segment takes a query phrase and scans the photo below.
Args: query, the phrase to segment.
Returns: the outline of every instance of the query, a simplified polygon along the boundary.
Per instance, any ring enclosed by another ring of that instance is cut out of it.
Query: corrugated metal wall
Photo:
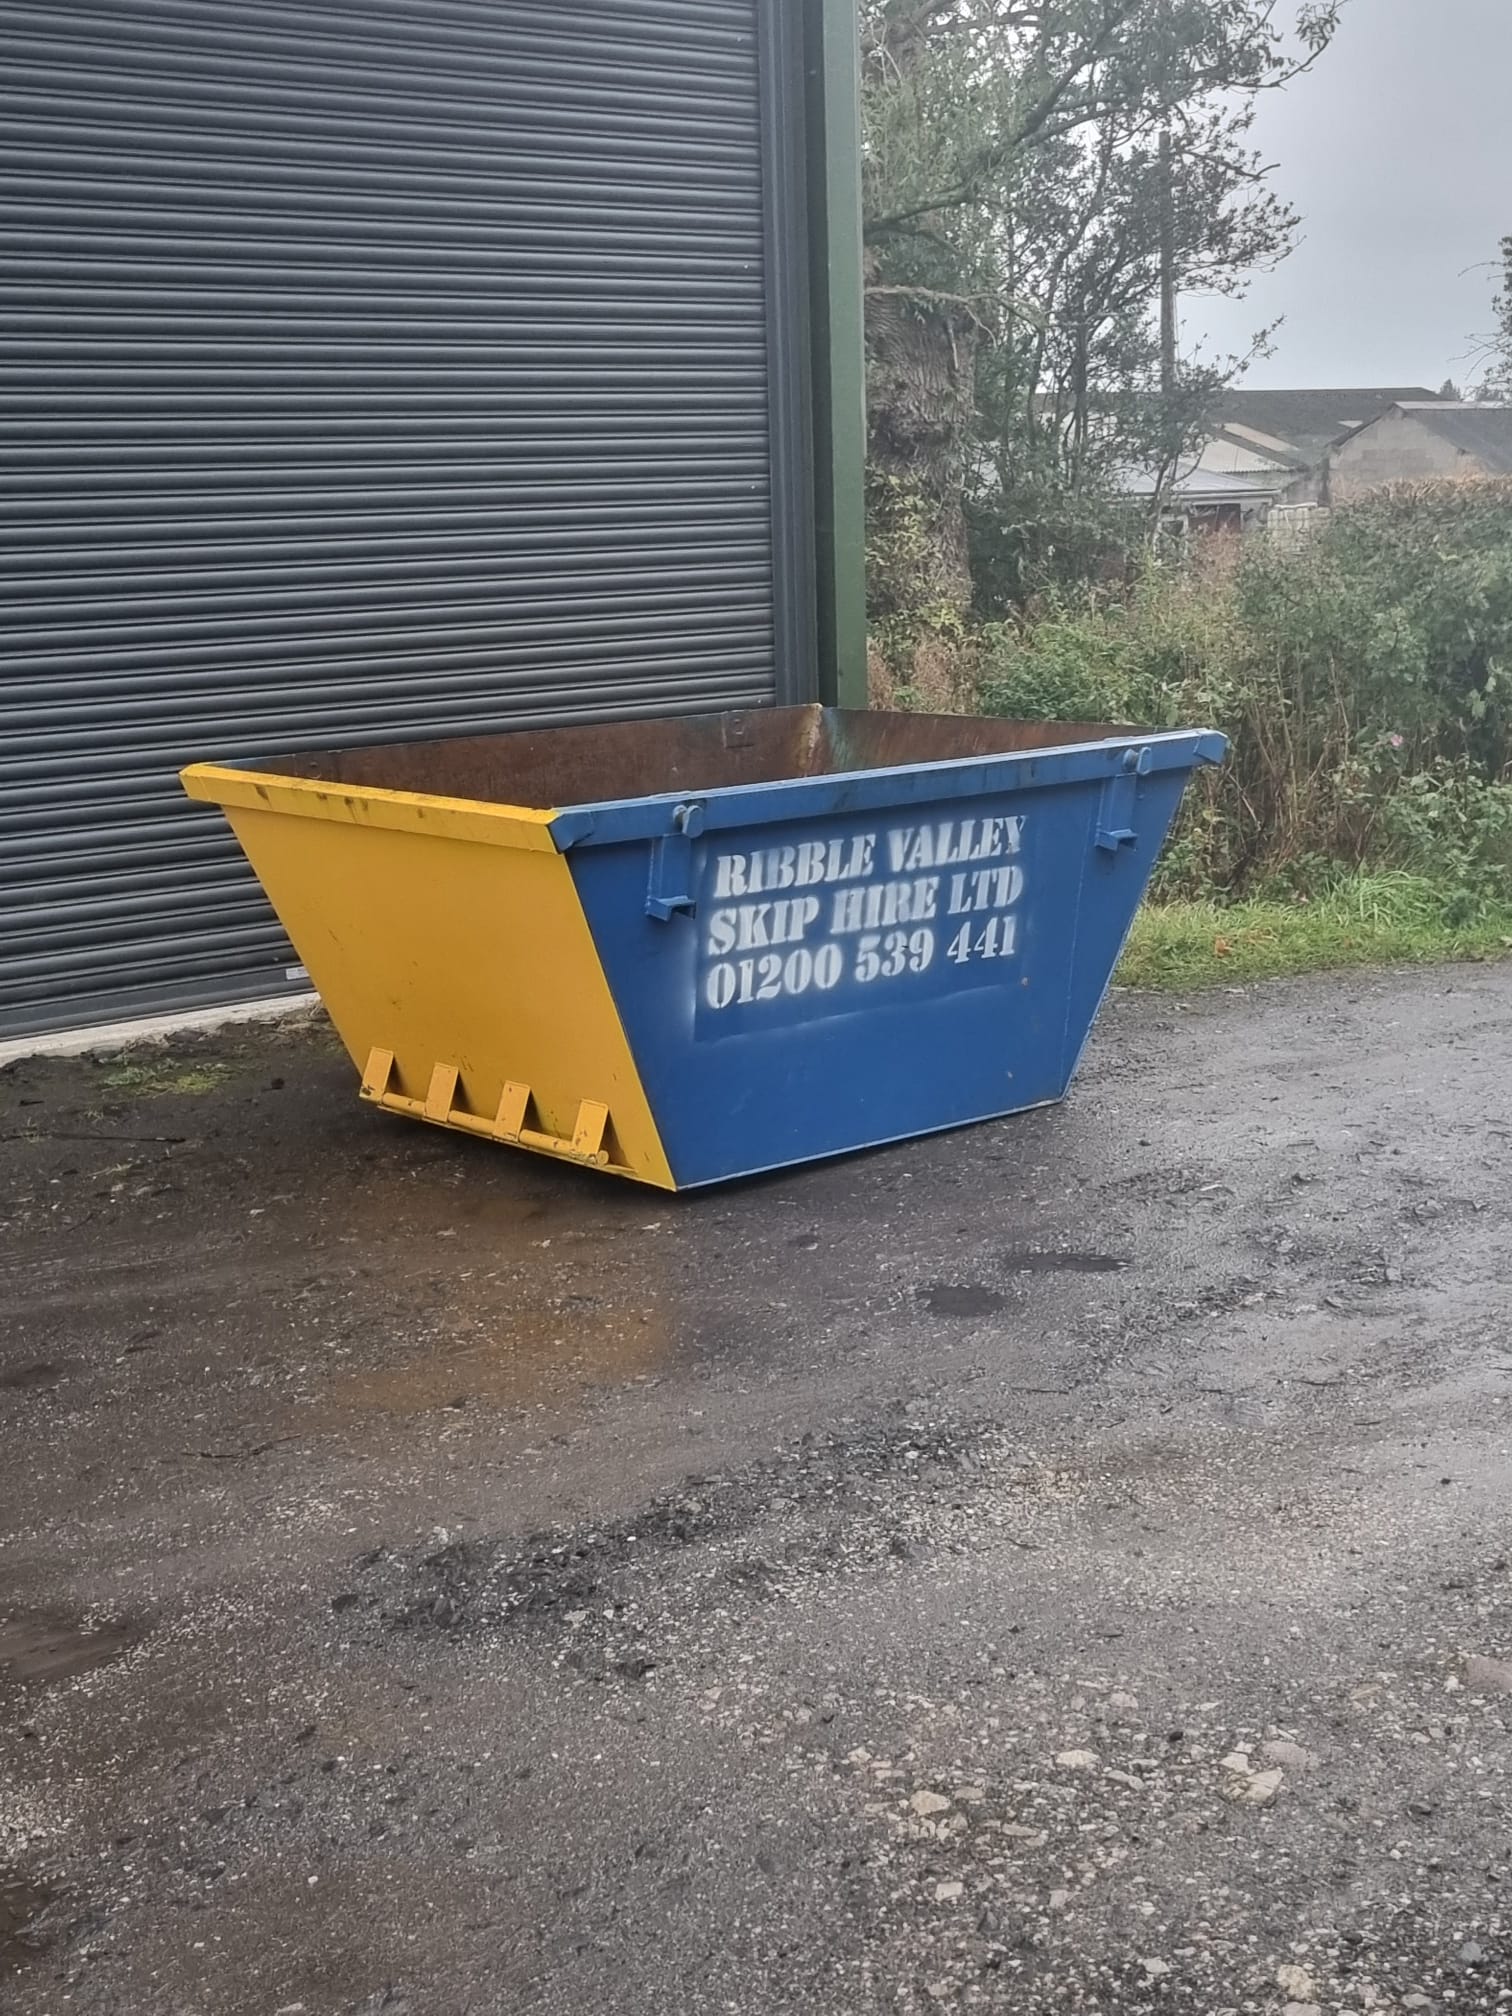
[[[783,0],[0,0],[0,610],[0,1031],[265,990],[283,984],[287,949],[219,818],[181,802],[173,774],[185,760],[587,716],[754,704],[804,695],[813,680],[808,550],[797,57]]]

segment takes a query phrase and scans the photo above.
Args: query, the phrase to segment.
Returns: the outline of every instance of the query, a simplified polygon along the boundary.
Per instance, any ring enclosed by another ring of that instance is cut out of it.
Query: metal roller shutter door
[[[774,534],[797,557],[807,548],[804,487],[793,7],[776,0],[0,0],[0,542],[0,1033],[278,989],[291,956],[221,821],[179,798],[175,769],[193,758],[802,697],[812,675],[811,613],[800,560],[774,565]]]

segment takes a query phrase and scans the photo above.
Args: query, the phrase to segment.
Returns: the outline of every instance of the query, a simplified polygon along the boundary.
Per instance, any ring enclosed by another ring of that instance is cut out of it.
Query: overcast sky
[[[1448,376],[1465,385],[1473,334],[1488,329],[1496,275],[1470,269],[1495,259],[1499,238],[1512,231],[1512,0],[1348,0],[1340,33],[1313,72],[1261,103],[1253,143],[1277,166],[1272,186],[1303,216],[1299,246],[1272,274],[1258,276],[1241,303],[1192,296],[1182,301],[1182,347],[1244,353],[1255,331],[1282,316],[1271,357],[1257,361],[1241,382],[1254,386],[1438,385]]]

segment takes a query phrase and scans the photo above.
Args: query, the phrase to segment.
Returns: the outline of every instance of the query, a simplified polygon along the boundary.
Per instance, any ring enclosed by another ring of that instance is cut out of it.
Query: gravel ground
[[[371,1114],[318,1023],[239,1031],[129,1058],[22,1062],[0,1081],[0,2004],[15,2016],[473,2016],[974,2010],[1264,2012],[1512,2010],[1512,967],[1238,989],[1194,1002],[1117,998],[1065,1108],[679,1201]]]

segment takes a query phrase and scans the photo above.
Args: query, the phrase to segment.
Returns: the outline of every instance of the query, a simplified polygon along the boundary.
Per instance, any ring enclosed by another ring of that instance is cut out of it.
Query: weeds
[[[1151,976],[1168,964],[1187,970],[1202,943],[1227,938],[1232,970],[1261,971],[1494,947],[1512,887],[1512,479],[1399,486],[1334,513],[1312,543],[1293,549],[1257,539],[1205,548],[1199,564],[1150,563],[1132,586],[1065,593],[982,635],[979,702],[988,712],[1033,718],[1221,727],[1231,738],[1229,763],[1196,777],[1151,888],[1155,905],[1188,904],[1189,918],[1146,916],[1127,969]]]
[[[1192,900],[1145,906],[1136,920],[1117,975],[1119,984],[1182,990],[1302,972],[1364,965],[1423,963],[1448,959],[1503,957],[1512,949],[1512,900],[1467,900],[1463,892],[1408,873],[1388,871],[1345,876],[1318,898],[1253,898],[1231,903]]]
[[[102,1073],[98,1082],[102,1090],[127,1098],[142,1099],[164,1096],[199,1097],[214,1091],[229,1076],[230,1065],[212,1060],[189,1066],[163,1059],[152,1061],[120,1061]]]

